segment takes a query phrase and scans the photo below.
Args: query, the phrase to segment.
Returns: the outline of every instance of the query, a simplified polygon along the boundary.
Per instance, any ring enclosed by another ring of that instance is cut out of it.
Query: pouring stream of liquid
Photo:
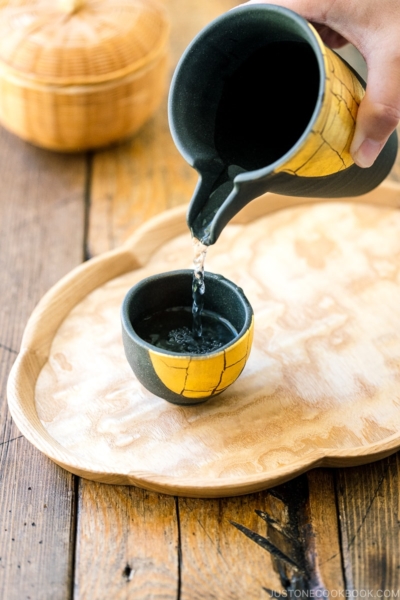
[[[201,314],[204,304],[204,295],[205,291],[204,276],[204,265],[208,247],[200,242],[201,241],[193,237],[194,258],[193,262],[194,266],[193,276],[192,291],[193,302],[192,306],[193,322],[193,335],[195,339],[202,337],[202,329]]]

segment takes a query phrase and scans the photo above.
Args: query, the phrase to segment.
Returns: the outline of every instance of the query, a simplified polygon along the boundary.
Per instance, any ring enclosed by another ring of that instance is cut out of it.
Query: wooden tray
[[[203,405],[188,407],[173,406],[146,391],[134,377],[125,359],[120,334],[119,311],[122,298],[130,285],[152,273],[191,266],[191,242],[185,221],[185,206],[168,212],[147,223],[122,247],[85,263],[66,276],[43,297],[27,324],[20,352],[9,378],[8,397],[11,414],[22,433],[52,460],[77,475],[107,483],[136,485],[161,492],[198,497],[214,497],[250,493],[282,482],[318,465],[333,466],[358,465],[390,455],[400,446],[400,211],[400,186],[387,183],[368,195],[351,201],[304,204],[307,200],[270,194],[250,204],[223,233],[216,245],[210,248],[206,269],[221,273],[243,287],[255,311],[255,340],[249,361],[239,380],[226,392]]]

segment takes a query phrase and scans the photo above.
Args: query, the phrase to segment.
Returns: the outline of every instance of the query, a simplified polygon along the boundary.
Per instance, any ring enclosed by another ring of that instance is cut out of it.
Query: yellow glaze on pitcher
[[[195,356],[191,357],[163,354],[149,349],[149,356],[156,374],[165,386],[173,392],[188,398],[205,398],[220,393],[233,383],[239,376],[245,366],[251,347],[254,328],[254,316],[250,327],[238,341],[224,351],[204,356]]]
[[[324,60],[326,75],[324,96],[320,112],[310,134],[297,152],[281,166],[277,168],[274,172],[283,172],[304,177],[317,177],[334,174],[345,169],[354,163],[349,151],[354,132],[358,107],[365,93],[364,89],[356,77],[334,52],[325,46],[314,28],[310,25],[318,42]]]

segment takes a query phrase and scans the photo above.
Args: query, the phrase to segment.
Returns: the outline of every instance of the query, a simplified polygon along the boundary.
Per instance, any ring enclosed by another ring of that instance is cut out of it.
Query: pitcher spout
[[[229,221],[248,203],[266,191],[265,180],[260,187],[259,182],[249,180],[246,170],[236,165],[231,165],[218,174],[208,172],[200,173],[199,181],[188,209],[187,222],[194,237],[198,239],[206,246],[214,244]]]

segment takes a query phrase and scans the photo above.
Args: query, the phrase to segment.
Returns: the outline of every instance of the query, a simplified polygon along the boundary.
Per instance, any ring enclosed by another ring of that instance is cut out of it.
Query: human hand
[[[351,154],[356,164],[361,167],[368,167],[372,165],[388,138],[400,121],[400,0],[365,0],[361,2],[357,0],[274,0],[270,2],[264,2],[281,6],[295,11],[313,24],[326,44],[333,48],[339,48],[349,41],[360,51],[368,65],[368,77],[366,93],[359,107],[355,132],[350,149]],[[261,4],[264,0],[252,0],[246,4]]]

